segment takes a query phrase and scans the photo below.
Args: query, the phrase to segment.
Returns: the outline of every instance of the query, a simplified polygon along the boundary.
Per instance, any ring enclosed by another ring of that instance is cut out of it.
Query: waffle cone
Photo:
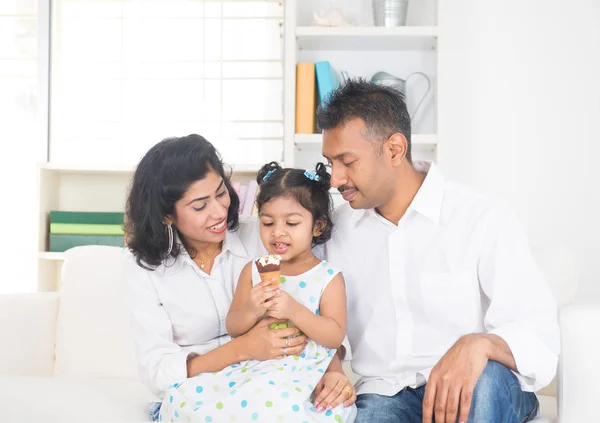
[[[260,273],[259,274],[262,282],[268,279],[276,279],[274,280],[278,283],[279,281],[281,272],[279,271],[274,271],[270,272],[266,272]]]

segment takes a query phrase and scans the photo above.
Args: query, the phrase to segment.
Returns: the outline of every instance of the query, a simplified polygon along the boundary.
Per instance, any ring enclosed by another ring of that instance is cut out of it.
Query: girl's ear
[[[325,219],[321,218],[318,218],[315,222],[313,229],[313,237],[317,237],[321,235],[324,231],[327,225]]]

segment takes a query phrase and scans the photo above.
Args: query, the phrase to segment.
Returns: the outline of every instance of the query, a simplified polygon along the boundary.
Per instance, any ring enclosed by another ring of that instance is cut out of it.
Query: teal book
[[[111,224],[122,225],[124,221],[124,213],[120,212],[82,212],[60,211],[50,211],[49,219],[50,223],[62,223],[93,224]]]
[[[70,234],[50,234],[49,243],[49,252],[63,252],[73,247],[89,245],[104,245],[109,246],[124,247],[124,236],[112,235],[92,235]]]
[[[340,84],[338,75],[328,61],[315,62],[315,70],[317,82],[319,97],[322,108],[325,104],[327,97],[333,90],[338,88]]]

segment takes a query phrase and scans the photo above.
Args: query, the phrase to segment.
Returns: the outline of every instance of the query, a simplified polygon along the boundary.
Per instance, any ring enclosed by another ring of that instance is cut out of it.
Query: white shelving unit
[[[437,161],[437,150],[439,141],[437,118],[437,88],[438,62],[437,55],[439,32],[437,21],[437,0],[426,0],[411,3],[411,7],[422,8],[413,13],[413,21],[402,27],[377,27],[372,25],[372,17],[364,18],[366,2],[358,0],[346,0],[342,8],[356,11],[355,16],[362,16],[363,21],[356,26],[332,27],[311,26],[313,13],[321,3],[314,1],[286,0],[285,22],[284,93],[284,161],[287,166],[304,167],[313,167],[317,161],[322,161],[321,150],[322,134],[295,134],[295,89],[296,63],[303,61],[313,62],[327,60],[338,73],[343,70],[348,71],[351,77],[361,76],[367,79],[381,69],[403,78],[416,71],[424,72],[431,79],[432,87],[418,115],[413,117],[413,127],[412,142],[413,158]],[[407,91],[407,103],[411,112],[424,90],[423,85],[414,88],[421,93]]]
[[[437,27],[424,26],[414,27],[396,27],[392,28],[380,27],[321,27],[297,26],[295,34],[298,48],[302,50],[348,50],[352,51],[363,50],[377,51],[422,50],[435,49],[437,44]]]
[[[318,133],[319,134],[295,134],[294,139],[295,145],[298,147],[309,145],[322,145],[322,134]],[[437,134],[416,134],[411,137],[411,142],[413,146],[426,146],[435,149],[437,142]]]
[[[48,252],[49,212],[54,210],[73,211],[92,211],[109,212],[114,211],[123,212],[126,197],[135,166],[100,166],[96,165],[44,163],[38,167],[39,205],[38,276],[38,291],[56,291],[60,286],[60,278],[61,268],[64,258],[64,253]],[[260,167],[244,165],[232,165],[232,180],[247,181],[253,178]]]

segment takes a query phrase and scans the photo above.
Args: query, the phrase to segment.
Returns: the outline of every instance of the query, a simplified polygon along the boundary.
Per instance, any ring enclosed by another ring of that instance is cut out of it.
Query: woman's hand
[[[275,318],[279,319],[294,320],[293,318],[300,304],[294,299],[285,291],[281,290],[277,295],[273,297],[271,301],[269,302],[269,306],[267,311],[269,316]]]
[[[312,395],[314,400],[313,403],[318,412],[330,410],[335,408],[343,403],[345,407],[349,407],[356,402],[356,391],[353,385],[345,374],[341,366],[341,361],[336,353],[331,364],[315,388]]]
[[[247,308],[257,319],[265,313],[271,304],[270,300],[279,293],[278,280],[276,284],[272,278],[259,283],[251,289],[250,296],[246,305]]]
[[[280,358],[286,355],[299,355],[304,349],[306,345],[306,336],[298,336],[294,338],[287,338],[298,333],[298,329],[293,327],[278,329],[270,329],[269,325],[276,323],[284,323],[288,320],[280,320],[269,317],[261,320],[249,331],[237,339],[243,340],[243,352],[245,356],[241,359],[253,359],[263,361],[276,358]]]

